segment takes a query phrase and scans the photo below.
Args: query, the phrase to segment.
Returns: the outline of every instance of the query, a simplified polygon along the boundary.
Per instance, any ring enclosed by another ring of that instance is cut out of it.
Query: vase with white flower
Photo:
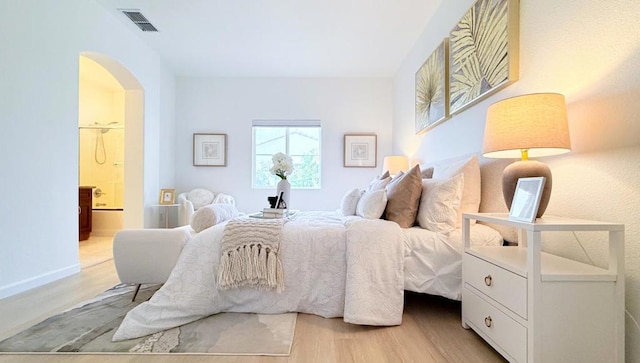
[[[291,158],[285,154],[280,152],[273,155],[272,159],[273,165],[270,170],[271,173],[277,176],[281,179],[277,185],[277,195],[278,197],[282,191],[283,195],[282,199],[284,202],[284,208],[290,209],[290,192],[291,188],[290,184],[287,179],[287,176],[291,175],[293,171],[293,162]]]

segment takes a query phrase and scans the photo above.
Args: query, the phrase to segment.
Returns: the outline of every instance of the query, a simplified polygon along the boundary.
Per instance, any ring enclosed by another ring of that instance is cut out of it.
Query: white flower
[[[272,159],[273,165],[270,170],[272,174],[276,175],[282,179],[287,179],[287,176],[291,174],[293,170],[293,163],[291,158],[283,153],[280,152],[273,155]]]

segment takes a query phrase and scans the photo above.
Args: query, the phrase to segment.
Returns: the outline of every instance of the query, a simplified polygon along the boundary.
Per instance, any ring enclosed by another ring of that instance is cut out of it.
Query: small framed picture
[[[519,178],[517,184],[510,210],[509,219],[518,221],[531,222],[535,221],[545,182],[545,177],[532,177],[530,178]]]
[[[167,205],[174,204],[175,202],[175,189],[161,189],[160,198],[160,204],[163,205]]]
[[[377,135],[373,134],[344,134],[344,167],[352,167],[375,168],[377,165]]]
[[[226,166],[227,152],[226,140],[228,135],[224,134],[215,134],[193,133],[193,166]]]

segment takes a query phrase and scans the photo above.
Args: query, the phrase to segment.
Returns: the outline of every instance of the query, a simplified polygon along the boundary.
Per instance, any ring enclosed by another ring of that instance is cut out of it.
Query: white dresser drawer
[[[463,253],[463,281],[471,285],[497,302],[524,318],[527,319],[527,279],[467,253]]]
[[[467,287],[463,287],[462,295],[462,314],[463,320],[486,339],[497,350],[502,351],[518,362],[526,362],[527,358],[527,329],[511,318],[487,302]]]

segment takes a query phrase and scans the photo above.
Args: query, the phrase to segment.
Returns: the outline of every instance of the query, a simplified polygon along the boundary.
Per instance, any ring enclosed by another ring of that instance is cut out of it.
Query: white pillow
[[[364,193],[358,201],[356,211],[356,215],[368,219],[379,219],[382,215],[386,207],[387,202],[386,189],[379,189],[381,190],[369,191]]]
[[[374,191],[382,189],[385,189],[387,185],[391,182],[392,178],[389,176],[382,179],[379,179],[371,182],[368,187],[366,191],[368,192],[370,191]]]
[[[197,188],[190,191],[187,195],[187,199],[193,204],[194,210],[197,210],[204,206],[212,203],[214,198],[214,193],[208,190],[204,189],[199,189]]]
[[[448,179],[458,174],[464,174],[464,182],[460,206],[456,222],[456,227],[461,227],[462,213],[478,213],[481,199],[481,175],[478,157],[474,155],[464,159],[442,164],[435,165],[433,175],[433,179]],[[475,220],[471,220],[471,224],[475,223]]]
[[[212,204],[199,208],[193,215],[191,222],[191,226],[194,231],[198,233],[210,227],[222,222],[236,217],[239,213],[236,207],[231,204]]]
[[[438,179],[422,179],[422,193],[416,220],[421,227],[434,232],[449,233],[456,228],[456,221],[461,202],[464,182],[464,174],[458,174],[452,178],[444,180]]]
[[[340,205],[340,210],[339,208],[340,213],[344,216],[351,216],[356,214],[356,209],[359,201],[364,191],[356,188],[345,193],[341,200]]]

